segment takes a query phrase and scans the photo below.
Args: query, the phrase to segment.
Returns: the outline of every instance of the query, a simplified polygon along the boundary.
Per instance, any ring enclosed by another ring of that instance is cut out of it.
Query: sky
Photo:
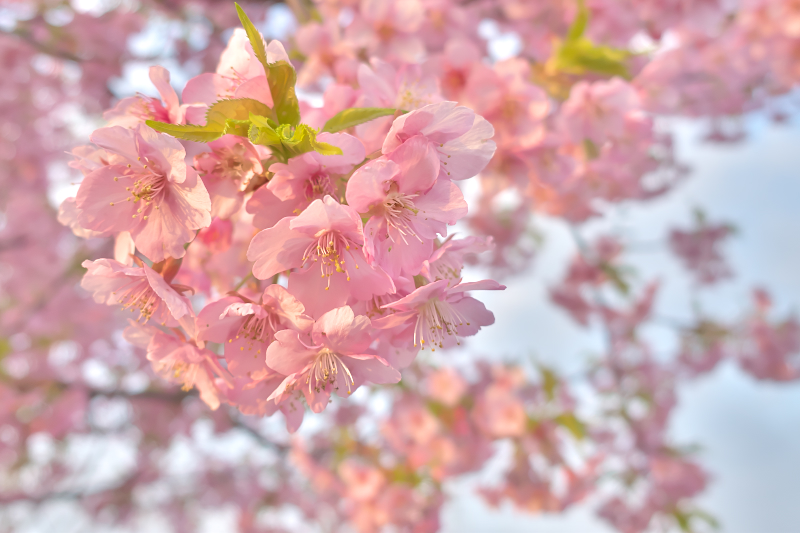
[[[779,315],[800,309],[800,209],[800,180],[796,179],[800,161],[800,126],[770,124],[761,117],[747,118],[748,140],[738,145],[711,145],[702,141],[703,125],[686,121],[673,121],[679,159],[693,169],[688,179],[668,195],[643,206],[623,208],[605,223],[590,225],[591,230],[611,229],[638,243],[658,243],[674,225],[689,226],[693,208],[701,206],[711,220],[731,221],[738,227],[738,235],[724,248],[737,276],[700,300],[711,315],[733,317],[746,308],[752,286],[763,286],[771,292]],[[699,460],[712,474],[711,484],[697,504],[720,520],[722,531],[729,533],[790,533],[798,531],[800,508],[797,504],[800,483],[800,385],[758,382],[731,364],[724,364],[710,374],[679,388],[679,402],[669,430],[676,442],[700,444]],[[480,294],[482,299],[498,320],[469,343],[470,352],[507,360],[533,355],[569,374],[581,368],[588,352],[599,346],[599,336],[576,327],[564,312],[548,303],[546,289],[560,278],[566,261],[574,252],[567,230],[557,222],[541,219],[536,222],[546,241],[534,266],[519,277],[504,281],[510,290]],[[561,533],[607,532],[611,530],[593,516],[591,501],[559,516],[532,516],[513,511],[509,505],[494,511],[469,493],[470,481],[452,487],[455,498],[444,507],[443,520],[445,533],[512,532],[531,531]],[[660,316],[687,317],[692,286],[678,264],[654,246],[643,246],[643,251],[629,256],[644,279],[660,273],[665,284],[655,305]],[[653,331],[656,353],[668,353],[670,347],[665,336]]]

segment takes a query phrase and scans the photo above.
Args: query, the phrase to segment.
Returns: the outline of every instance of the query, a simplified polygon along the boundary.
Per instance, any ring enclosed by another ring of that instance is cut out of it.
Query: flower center
[[[122,293],[117,302],[122,305],[123,309],[128,310],[132,312],[139,311],[137,322],[141,321],[143,323],[149,320],[158,310],[161,300],[152,288],[145,278],[135,278],[128,284],[112,294]]]
[[[415,232],[412,222],[417,215],[418,211],[415,207],[413,200],[419,195],[408,195],[396,192],[392,192],[386,198],[383,205],[385,218],[388,226],[396,231],[400,236],[403,242],[407,244],[406,236],[412,236],[421,242],[423,241]],[[394,237],[390,234],[390,238],[394,241]]]
[[[309,200],[321,197],[327,194],[336,197],[336,192],[329,176],[325,173],[320,172],[315,174],[306,181],[305,186],[305,198]]]
[[[244,338],[249,340],[248,351],[252,350],[254,342],[266,344],[274,340],[274,334],[279,328],[276,315],[267,311],[266,316],[259,317],[254,314],[247,315],[241,325],[234,339]],[[233,343],[233,337],[227,341]],[[244,345],[240,349],[244,351]]]
[[[457,328],[462,325],[470,325],[462,315],[448,303],[437,299],[433,299],[420,307],[414,333],[414,346],[421,345],[423,350],[426,343],[443,348],[443,344],[446,337],[451,335],[456,337],[456,343],[460,345],[457,334]],[[430,349],[435,352],[435,347]]]
[[[148,211],[152,204],[155,204],[155,208],[159,209],[160,203],[162,203],[167,192],[167,179],[163,174],[145,165],[145,173],[139,174],[131,187],[126,187],[126,190],[132,195],[125,199],[135,203],[142,202],[136,214],[131,216],[135,218],[144,211]],[[146,220],[149,216],[145,213],[142,218]]]
[[[342,236],[337,232],[331,231],[327,231],[320,236],[317,241],[310,244],[304,253],[303,260],[303,266],[307,261],[320,262],[321,276],[324,278],[328,278],[326,290],[330,288],[330,278],[336,272],[345,274],[348,282],[351,279],[343,256],[345,251],[350,250],[350,243]]]
[[[131,110],[131,114],[132,114],[143,121],[148,120],[154,120],[164,122],[170,122],[169,114],[165,108],[156,100],[150,97],[141,95],[137,95],[138,102],[139,106],[134,106]]]
[[[327,385],[332,385],[334,390],[338,390],[336,383],[339,373],[342,372],[344,380],[348,390],[348,394],[351,394],[354,386],[354,379],[349,369],[344,363],[338,354],[327,349],[323,349],[318,354],[308,375],[306,382],[309,386],[309,392],[315,391],[318,392],[326,390]]]
[[[445,253],[437,260],[430,265],[431,270],[435,280],[450,279],[454,280],[460,277],[462,265],[458,259],[451,254]]]
[[[213,173],[234,181],[242,180],[253,171],[253,163],[245,157],[246,148],[241,144],[237,144],[230,148],[225,148],[218,150],[216,154],[218,159],[213,169]],[[241,186],[246,187],[247,183],[243,182]]]

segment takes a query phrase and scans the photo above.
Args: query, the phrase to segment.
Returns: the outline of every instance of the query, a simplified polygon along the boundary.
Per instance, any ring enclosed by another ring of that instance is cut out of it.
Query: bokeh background
[[[659,276],[663,284],[656,308],[659,316],[690,320],[693,284],[667,250],[665,236],[674,225],[689,225],[694,208],[701,207],[711,219],[731,221],[737,228],[737,236],[725,245],[725,252],[737,276],[700,296],[702,307],[715,316],[735,318],[754,285],[766,287],[774,298],[776,310],[784,314],[800,307],[800,180],[800,129],[793,118],[776,123],[766,112],[754,111],[732,120],[743,138],[721,143],[708,141],[709,123],[703,119],[662,118],[659,126],[674,132],[677,158],[691,169],[686,179],[671,192],[645,205],[617,205],[602,218],[586,225],[587,233],[613,232],[636,244],[629,255],[637,271]],[[792,383],[756,382],[728,361],[714,371],[679,387],[679,405],[670,425],[675,440],[699,444],[699,457],[712,476],[711,485],[697,503],[719,519],[722,530],[737,533],[788,533],[800,530],[800,479],[800,387]],[[532,264],[504,281],[510,290],[485,295],[483,300],[498,320],[468,343],[468,348],[445,355],[448,363],[467,367],[475,354],[497,361],[531,359],[549,364],[566,375],[578,375],[594,351],[602,350],[602,331],[577,327],[564,312],[551,305],[547,290],[561,277],[564,265],[576,252],[567,225],[556,219],[536,214],[531,225],[540,238]],[[166,17],[155,16],[125,44],[130,52],[109,87],[116,99],[139,92],[154,95],[146,73],[152,63],[169,68],[176,89],[205,68],[202,56],[182,62],[194,52],[174,49],[174,34],[189,31],[188,46],[202,51],[213,37],[212,48],[221,49],[230,31],[212,34],[200,13],[183,26]],[[502,451],[486,471],[451,483],[448,489],[453,496],[442,511],[443,530],[452,533],[507,531],[602,532],[613,530],[593,516],[591,499],[562,514],[552,516],[523,514],[506,505],[492,510],[471,492],[476,484],[497,474],[504,460]],[[88,531],[85,517],[68,503],[54,502],[24,521],[19,532]],[[267,8],[258,25],[267,38],[290,39],[297,25],[289,7],[280,4]],[[480,28],[494,60],[515,56],[521,45],[518,33],[504,32],[488,21]],[[48,171],[48,198],[54,208],[78,189],[65,167],[54,164]],[[100,13],[119,8],[119,3],[102,0],[74,0],[66,8],[49,14],[56,25],[61,15],[68,23],[71,12]],[[102,122],[98,116],[66,111],[62,118],[75,139],[84,138]],[[0,9],[0,28],[13,35],[15,21],[37,6],[23,2],[5,2]],[[217,512],[205,517],[202,532],[233,531],[235,516]],[[656,325],[645,331],[659,352],[670,353],[672,338]],[[319,106],[321,93],[301,92],[301,99]],[[470,269],[469,278],[480,279],[490,273],[479,266]],[[142,531],[162,531],[159,521],[142,524]],[[210,9],[231,10],[230,2],[213,2]],[[469,202],[478,193],[467,183],[463,189]],[[797,93],[782,97],[784,105],[792,107]],[[122,451],[109,460],[127,460]],[[582,384],[579,377],[573,385],[580,394]],[[13,511],[23,515],[26,507]]]

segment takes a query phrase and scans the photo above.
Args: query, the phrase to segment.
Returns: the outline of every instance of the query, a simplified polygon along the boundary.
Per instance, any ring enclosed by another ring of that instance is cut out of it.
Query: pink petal
[[[292,230],[314,235],[320,230],[330,230],[339,232],[352,243],[359,245],[363,244],[362,222],[356,211],[351,207],[342,205],[328,195],[322,200],[317,199],[313,202],[299,215],[291,220],[290,226]]]
[[[170,84],[170,74],[166,69],[160,66],[152,66],[149,71],[149,76],[151,81],[156,88],[170,115],[170,119],[174,122],[175,116],[179,109],[180,105],[177,94],[174,89]]]
[[[330,144],[342,148],[343,155],[323,155],[316,152],[310,152],[311,157],[321,165],[325,171],[331,174],[345,174],[350,172],[355,165],[363,162],[365,158],[365,149],[363,143],[357,138],[351,135],[344,133],[322,133],[317,136],[318,141]]]
[[[278,198],[266,187],[261,187],[256,190],[248,201],[245,208],[247,213],[253,214],[253,224],[256,228],[263,229],[270,228],[276,225],[282,219],[297,215],[294,211],[296,203],[295,201],[282,201]]]
[[[384,361],[375,356],[371,356],[365,359],[358,359],[344,356],[343,360],[350,370],[357,387],[364,383],[386,384],[399,382],[401,378],[400,373],[395,369],[391,367]]]
[[[90,136],[91,141],[98,146],[111,153],[119,156],[118,160],[112,163],[120,163],[124,160],[125,164],[130,163],[134,172],[138,172],[143,171],[143,163],[140,163],[137,159],[139,155],[136,140],[136,134],[134,130],[118,126],[96,129]]]
[[[281,317],[281,323],[299,331],[306,331],[312,328],[313,321],[306,313],[304,305],[290,292],[280,285],[275,284],[267,287],[262,294],[263,304]]]
[[[405,142],[389,154],[388,158],[399,165],[401,177],[396,180],[400,193],[411,194],[427,191],[433,186],[439,173],[440,164],[437,152],[426,138],[420,135],[416,135]]]
[[[430,190],[424,195],[415,200],[415,205],[419,210],[416,220],[423,219],[430,219],[452,225],[467,214],[467,204],[460,189],[452,182],[448,180],[438,180]]]
[[[370,320],[363,315],[355,316],[350,306],[344,306],[327,312],[318,319],[313,327],[312,336],[315,343],[324,345],[334,352],[341,354],[358,354],[367,350],[371,342],[370,335]]]
[[[495,281],[486,279],[488,280],[484,280],[473,282],[468,282],[460,283],[448,290],[448,294],[454,294],[461,293],[472,290],[505,290],[507,286],[502,285]]]
[[[162,171],[168,178],[170,182],[178,184],[182,183],[186,180],[188,175],[185,161],[186,152],[182,144],[176,138],[157,132],[145,124],[140,124],[136,127],[137,141],[137,150],[142,159],[148,158],[158,161]]]
[[[351,250],[345,254],[351,281],[347,282],[351,293],[353,297],[359,300],[368,300],[374,296],[395,293],[396,289],[393,281],[384,270],[369,264],[360,250],[358,251]]]
[[[126,167],[119,165],[112,165],[98,168],[87,175],[81,184],[76,197],[76,205],[79,210],[78,221],[81,227],[100,232],[114,233],[129,230],[137,225],[140,219],[133,217],[138,208],[138,204],[127,200],[131,196],[126,187],[131,188],[135,179],[125,175]]]
[[[247,251],[247,259],[255,262],[252,273],[259,279],[267,279],[281,272],[298,267],[302,264],[303,255],[308,245],[314,241],[314,237],[290,229],[290,225],[295,217],[287,217],[282,219],[272,228],[260,231],[252,240]]]
[[[465,134],[458,138],[448,142],[438,149],[439,155],[442,165],[442,171],[449,179],[456,180],[466,179],[474,176],[484,169],[493,156],[496,150],[496,143],[490,139],[494,136],[494,129],[490,123],[482,117],[476,115],[473,127]]]
[[[186,85],[182,93],[182,99],[184,103],[189,104],[200,103],[210,105],[220,99],[219,95],[233,93],[235,86],[234,82],[229,78],[213,73],[203,73],[189,80]],[[205,125],[205,120],[194,122],[200,125]],[[201,115],[205,118],[205,112]]]
[[[389,186],[399,176],[400,166],[391,160],[378,159],[367,164],[356,171],[347,183],[346,198],[348,205],[360,213],[366,213],[374,206],[382,204],[386,197]]]
[[[284,375],[289,375],[303,371],[314,359],[317,353],[317,349],[309,348],[304,345],[300,340],[298,332],[291,330],[283,330],[275,333],[275,341],[268,348],[266,354],[266,364],[272,369]]]
[[[420,305],[426,303],[433,298],[437,298],[442,299],[446,293],[449,284],[449,280],[440,280],[428,284],[418,288],[408,295],[394,302],[383,306],[383,307],[401,310],[409,310],[414,309]]]
[[[228,342],[224,342],[224,350],[225,358],[228,364],[228,369],[235,377],[247,377],[254,380],[260,379],[266,376],[269,372],[265,360],[267,347],[266,343],[244,338],[234,338]]]
[[[196,319],[197,329],[197,339],[219,343],[225,342],[233,336],[238,329],[242,319],[237,316],[229,316],[221,319],[220,317],[223,312],[229,305],[242,301],[237,297],[233,296],[229,296],[208,304],[201,310]]]
[[[351,295],[350,290],[351,282],[346,281],[346,276],[341,273],[334,273],[330,279],[321,276],[321,271],[315,262],[310,267],[301,271],[292,273],[289,277],[289,289],[301,301],[305,303],[305,312],[312,317],[319,317],[331,310],[342,306],[346,304]]]
[[[264,75],[249,80],[243,83],[236,89],[234,97],[237,98],[248,98],[256,100],[265,104],[271,108],[273,105],[273,100],[267,79],[268,78]]]
[[[157,273],[145,264],[143,268],[149,283],[154,291],[166,304],[170,312],[175,319],[179,319],[186,315],[194,315],[188,300],[181,296]]]

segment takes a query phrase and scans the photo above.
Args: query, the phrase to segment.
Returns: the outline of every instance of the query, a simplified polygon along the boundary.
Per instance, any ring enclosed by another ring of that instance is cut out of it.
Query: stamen
[[[339,388],[335,386],[340,369],[344,374],[344,379],[348,390],[348,394],[352,394],[352,390],[354,386],[354,379],[349,369],[344,363],[338,354],[327,349],[324,349],[319,352],[315,361],[309,372],[306,382],[309,387],[309,393],[324,391],[329,384],[333,386],[335,391]]]
[[[336,196],[336,190],[328,175],[324,172],[320,172],[315,174],[306,181],[305,186],[305,199],[310,200],[320,198],[326,195]]]
[[[451,335],[456,337],[456,343],[460,345],[457,329],[464,324],[471,325],[450,303],[434,299],[420,307],[414,332],[414,346],[422,345],[423,350],[426,343],[442,348],[446,337]]]
[[[152,316],[156,314],[162,301],[154,291],[145,278],[136,278],[131,280],[128,284],[114,292],[122,295],[116,300],[124,309],[132,312],[139,311],[139,316],[137,322],[141,321],[143,323],[149,320]]]
[[[348,241],[337,232],[329,231],[321,235],[316,242],[312,242],[307,248],[303,257],[303,266],[309,261],[320,262],[321,277],[328,278],[326,290],[330,287],[330,279],[333,274],[337,272],[345,274],[347,280],[349,281],[350,275],[347,269],[346,262],[343,256],[343,251],[350,250],[350,245]]]
[[[408,195],[396,192],[393,192],[389,194],[384,202],[384,215],[388,226],[395,229],[405,244],[408,244],[405,236],[412,236],[421,242],[423,242],[421,238],[416,234],[412,224],[413,219],[418,214],[419,210],[415,208],[413,201],[418,195]],[[393,242],[395,238],[391,237]]]
[[[280,329],[280,325],[278,321],[278,316],[274,313],[267,311],[266,316],[260,318],[254,314],[247,315],[241,325],[236,335],[237,339],[241,337],[250,341],[248,344],[248,351],[253,350],[253,343],[263,343],[255,348],[259,353],[264,344],[268,344],[273,341],[275,332]],[[244,346],[240,348],[244,351]],[[233,338],[228,341],[232,342]]]

